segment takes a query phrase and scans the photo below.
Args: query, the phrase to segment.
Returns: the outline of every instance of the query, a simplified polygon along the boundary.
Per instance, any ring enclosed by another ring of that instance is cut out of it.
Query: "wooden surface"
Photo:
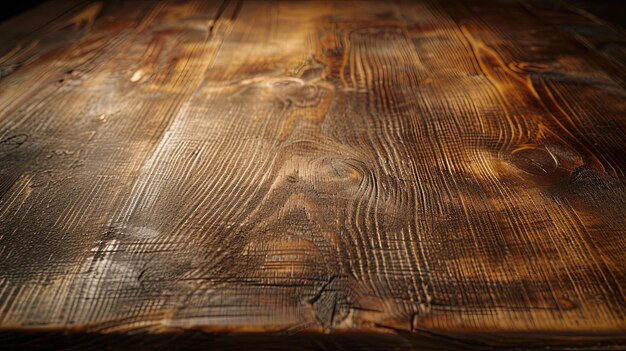
[[[262,2],[258,1],[106,2],[59,1],[43,5],[0,26],[0,343],[9,346],[98,348],[105,347],[201,346],[226,349],[292,347],[307,349],[487,349],[500,347],[626,349],[626,38],[624,31],[567,2],[471,0],[422,2]]]

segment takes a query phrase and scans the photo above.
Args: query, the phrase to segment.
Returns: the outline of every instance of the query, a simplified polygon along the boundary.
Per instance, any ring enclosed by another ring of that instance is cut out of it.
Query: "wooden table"
[[[620,29],[566,2],[473,0],[372,2],[148,1],[115,2],[61,1],[48,3],[0,25],[0,344],[7,348],[73,348],[346,349],[483,349],[517,347],[525,349],[626,349],[626,34]]]

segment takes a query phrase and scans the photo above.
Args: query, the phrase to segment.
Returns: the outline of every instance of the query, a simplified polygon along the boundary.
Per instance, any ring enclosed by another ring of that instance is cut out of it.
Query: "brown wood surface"
[[[486,349],[504,347],[626,349],[626,34],[622,30],[567,2],[474,0],[373,2],[147,1],[114,2],[62,1],[48,3],[0,25],[0,345],[77,348],[195,346],[230,349],[292,347],[307,349]]]

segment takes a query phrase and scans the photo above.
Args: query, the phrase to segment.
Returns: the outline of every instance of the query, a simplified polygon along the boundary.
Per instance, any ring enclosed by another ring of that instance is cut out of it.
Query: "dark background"
[[[19,1],[3,1],[0,5],[0,22],[19,14],[37,5],[46,2],[42,0],[21,0]]]
[[[626,27],[626,0],[565,0],[568,2],[610,23],[623,29]],[[18,1],[3,1],[0,5],[0,22],[19,14],[39,4],[46,2],[45,0],[22,0]],[[548,1],[558,2],[563,0],[544,0]],[[215,0],[206,0],[209,1],[217,1]]]
[[[626,27],[626,0],[568,0],[568,2],[610,23],[623,29]]]

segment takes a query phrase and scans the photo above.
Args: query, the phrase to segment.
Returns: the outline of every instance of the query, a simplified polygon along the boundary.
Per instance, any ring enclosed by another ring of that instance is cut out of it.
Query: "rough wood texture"
[[[468,0],[403,2],[262,2],[250,1],[120,2],[58,1],[0,25],[0,344],[39,347],[66,345],[83,348],[179,345],[237,349],[244,342],[267,348],[281,345],[266,333],[281,332],[284,345],[311,348],[411,349],[525,347],[624,349],[626,345],[626,45],[624,32],[565,2]]]

